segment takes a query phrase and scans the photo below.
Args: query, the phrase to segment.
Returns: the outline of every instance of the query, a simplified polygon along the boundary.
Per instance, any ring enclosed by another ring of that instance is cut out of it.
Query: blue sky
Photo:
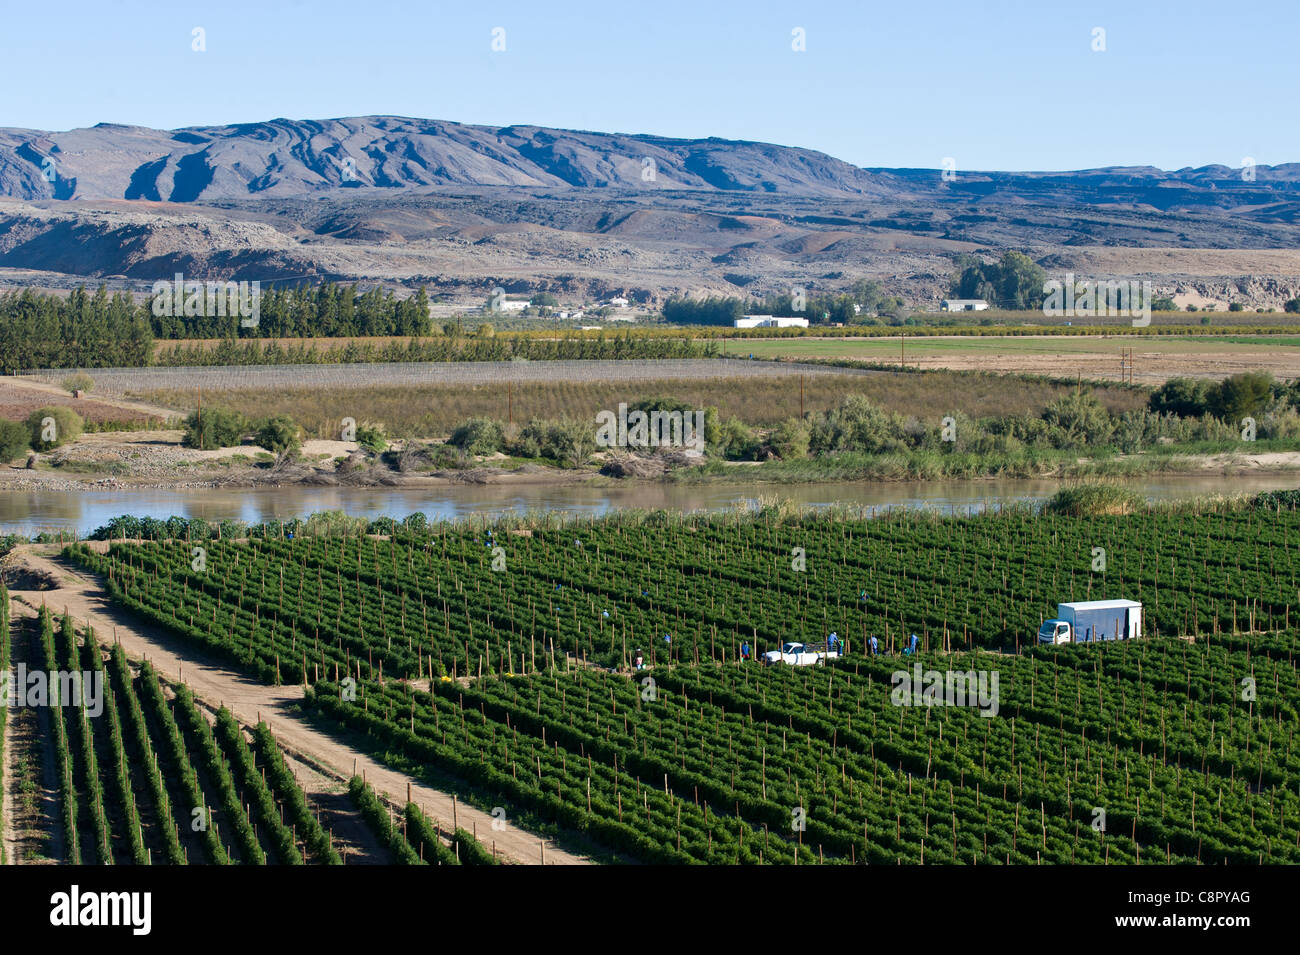
[[[1,125],[59,130],[106,121],[169,128],[289,117],[298,119],[384,113],[496,125],[523,124],[688,137],[717,136],[815,148],[861,166],[937,166],[952,156],[958,169],[1070,169],[1109,165],[1187,166],[1300,161],[1300,83],[1294,61],[1300,6],[1295,0],[1076,2],[1072,0],[877,3],[674,0],[547,3],[242,0],[206,2],[74,1],[56,5],[6,2],[0,43]],[[195,27],[205,30],[206,52],[192,50]],[[495,27],[505,30],[505,51],[491,50]],[[793,29],[804,29],[806,50],[792,50]],[[1105,51],[1092,50],[1096,27],[1105,29]]]

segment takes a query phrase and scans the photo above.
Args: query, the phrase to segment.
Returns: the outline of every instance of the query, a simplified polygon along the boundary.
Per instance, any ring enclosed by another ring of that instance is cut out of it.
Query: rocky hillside
[[[436,120],[372,116],[326,120],[278,120],[168,131],[106,123],[64,132],[0,128],[0,195],[24,199],[130,199],[208,203],[260,196],[281,198],[351,191],[362,194],[405,188],[460,186],[502,186],[541,189],[628,189],[670,192],[683,190],[872,199],[948,198],[960,201],[984,200],[1116,204],[1165,210],[1179,208],[1249,209],[1254,213],[1293,222],[1300,196],[1300,164],[1256,168],[1252,178],[1222,165],[1168,172],[1144,166],[1062,173],[986,173],[958,171],[955,181],[942,181],[935,170],[861,169],[814,150],[752,142],[583,132],[528,126],[497,128]]]
[[[166,131],[109,124],[64,132],[0,129],[0,193],[17,198],[144,199],[175,202],[207,202],[259,195],[289,197],[334,190],[467,185],[600,188],[613,186],[855,196],[880,194],[874,175],[816,151],[760,143],[577,132],[526,126],[495,128],[441,121],[378,116],[317,121],[272,120],[266,122]]]
[[[818,152],[760,143],[575,132],[520,126],[499,129],[428,120],[365,116],[354,119],[270,122],[168,131],[110,125],[59,133],[0,128],[0,285],[66,288],[88,280],[141,291],[179,271],[194,278],[299,282],[326,278],[431,290],[449,301],[479,301],[498,285],[513,293],[545,289],[574,304],[620,295],[648,305],[679,294],[765,295],[799,286],[818,292],[843,289],[859,278],[872,278],[918,307],[937,307],[959,252],[993,257],[1008,247],[1028,252],[1054,275],[1148,279],[1183,303],[1240,301],[1258,307],[1281,307],[1300,287],[1300,163],[1241,171],[1218,166],[1172,171],[1132,167],[1058,173],[958,171],[952,180],[933,169],[860,169]]]

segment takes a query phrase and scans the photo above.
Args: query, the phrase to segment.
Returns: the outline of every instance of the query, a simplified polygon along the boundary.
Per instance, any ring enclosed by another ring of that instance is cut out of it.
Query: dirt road
[[[203,701],[227,708],[243,723],[251,725],[266,720],[283,748],[291,755],[342,779],[361,772],[376,791],[403,805],[409,788],[411,798],[446,829],[453,824],[453,797],[391,769],[314,727],[295,712],[295,703],[303,697],[302,686],[265,686],[202,654],[163,629],[131,620],[109,601],[95,577],[52,558],[43,548],[21,547],[6,562],[28,582],[43,575],[58,582],[57,588],[41,590],[10,590],[13,616],[32,615],[43,603],[60,615],[66,610],[79,624],[88,622],[102,642],[120,641],[130,659],[148,659],[165,679],[183,681]],[[492,830],[492,815],[458,802],[455,807],[456,822],[467,831],[476,829],[481,841],[515,863],[540,864],[543,839],[509,824],[503,831]],[[545,864],[585,864],[590,861],[545,840]]]

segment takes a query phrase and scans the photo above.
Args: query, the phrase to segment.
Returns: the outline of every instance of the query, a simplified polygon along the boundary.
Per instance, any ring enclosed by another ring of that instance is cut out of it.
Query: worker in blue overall
[[[917,635],[913,633],[910,639],[910,644],[908,648],[904,650],[904,655],[915,655],[919,641]]]
[[[751,658],[751,648],[747,641],[743,641],[741,648],[741,657],[742,661],[749,661]]]
[[[878,654],[878,642],[876,637],[872,636],[869,641],[870,650],[872,655],[875,656]]]

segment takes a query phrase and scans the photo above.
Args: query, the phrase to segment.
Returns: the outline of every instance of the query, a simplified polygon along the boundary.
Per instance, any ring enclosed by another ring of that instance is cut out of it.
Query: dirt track
[[[133,660],[148,659],[165,679],[184,681],[199,698],[210,704],[227,706],[241,722],[250,725],[265,719],[288,754],[341,778],[362,772],[377,792],[400,804],[406,802],[408,787],[412,798],[447,830],[453,823],[453,797],[390,769],[361,752],[341,743],[302,719],[293,709],[303,694],[302,687],[262,685],[195,651],[161,628],[135,622],[111,604],[94,577],[39,552],[40,548],[21,547],[10,556],[9,566],[25,567],[31,574],[50,574],[60,585],[51,590],[10,590],[13,616],[32,615],[44,603],[55,613],[69,612],[78,623],[89,622],[102,642],[119,641]],[[503,831],[492,831],[492,815],[458,802],[455,812],[458,824],[469,831],[476,828],[481,840],[515,863],[536,864],[541,861],[543,839],[510,825]],[[549,840],[545,841],[545,864],[586,864],[589,860],[563,850]]]

